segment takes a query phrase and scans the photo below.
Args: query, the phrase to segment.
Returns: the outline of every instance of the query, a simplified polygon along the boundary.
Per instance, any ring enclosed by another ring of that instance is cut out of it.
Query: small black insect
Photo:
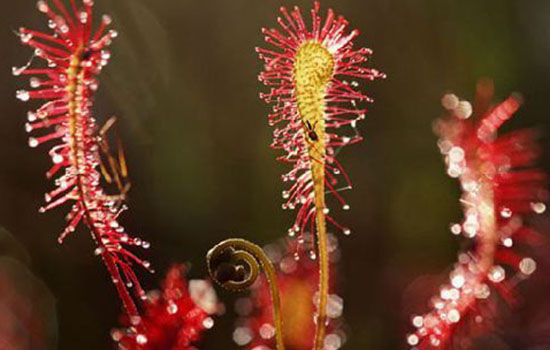
[[[307,134],[311,141],[317,141],[319,140],[318,136],[314,130],[314,129],[309,121],[305,120],[307,121],[304,121],[304,124],[307,131]]]
[[[95,51],[91,49],[88,49],[83,52],[81,57],[83,62],[90,59],[92,55]]]

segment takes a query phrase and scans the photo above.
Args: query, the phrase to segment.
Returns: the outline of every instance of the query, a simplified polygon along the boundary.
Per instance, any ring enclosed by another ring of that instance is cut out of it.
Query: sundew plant
[[[96,77],[108,62],[111,53],[106,49],[117,35],[115,30],[106,30],[112,19],[107,15],[103,16],[97,30],[92,29],[92,0],[84,1],[79,9],[73,1],[69,10],[61,1],[55,0],[53,9],[44,1],[37,2],[37,8],[49,18],[50,34],[21,27],[18,34],[23,44],[33,49],[31,61],[22,67],[13,67],[13,76],[29,76],[31,90],[17,90],[17,98],[22,101],[36,100],[41,101],[39,107],[28,112],[25,130],[33,135],[29,139],[29,146],[34,148],[48,142],[53,144],[48,152],[53,164],[45,177],[55,179],[55,189],[45,195],[46,205],[40,208],[39,212],[45,212],[68,202],[73,202],[67,217],[67,225],[58,238],[59,244],[82,223],[87,226],[97,246],[94,253],[102,258],[127,312],[130,317],[138,317],[139,313],[127,287],[135,286],[137,294],[143,298],[144,293],[131,265],[137,264],[149,269],[150,263],[139,258],[124,247],[141,246],[148,249],[149,243],[129,236],[118,222],[119,215],[126,209],[124,202],[126,187],[123,182],[127,172],[123,152],[119,146],[118,154],[111,153],[106,134],[116,121],[108,120],[103,127],[99,128],[93,115],[93,94],[98,88]],[[102,182],[116,184],[118,192],[111,194],[103,187]],[[34,60],[42,62],[33,67]]]
[[[363,287],[384,283],[383,274],[373,278],[360,266],[353,266],[353,275],[344,274],[349,244],[354,244],[357,236],[376,234],[343,214],[352,210],[365,215],[367,199],[359,198],[351,208],[352,184],[367,181],[353,174],[352,160],[369,161],[358,143],[373,134],[385,139],[393,134],[371,128],[359,132],[365,119],[385,117],[371,110],[376,87],[389,83],[382,64],[373,64],[374,51],[362,45],[371,40],[368,23],[349,23],[346,17],[316,1],[291,8],[283,6],[257,34],[258,47],[250,46],[249,55],[257,55],[259,101],[267,117],[242,111],[241,119],[266,118],[265,131],[271,134],[269,147],[259,150],[277,158],[283,189],[280,198],[261,198],[261,202],[280,204],[284,227],[262,227],[263,231],[281,233],[275,242],[264,241],[262,234],[249,240],[223,231],[224,239],[200,255],[203,266],[192,268],[209,274],[202,278],[191,278],[191,264],[182,262],[198,254],[190,245],[176,246],[181,256],[156,255],[149,242],[133,234],[124,219],[131,215],[129,163],[143,161],[144,157],[127,158],[122,139],[125,120],[104,112],[108,108],[97,103],[101,72],[107,69],[115,77],[127,67],[107,65],[118,50],[112,16],[96,12],[93,0],[39,0],[35,6],[45,19],[45,30],[21,27],[14,32],[31,59],[10,69],[19,87],[14,95],[29,108],[24,122],[21,117],[20,130],[27,133],[29,147],[46,153],[52,166],[44,171],[50,185],[37,212],[44,213],[56,209],[65,213],[65,223],[59,225],[59,245],[86,231],[92,237],[93,253],[106,267],[107,284],[119,298],[118,318],[108,325],[112,342],[103,347],[121,350],[193,350],[210,348],[218,325],[229,324],[223,318],[234,317],[225,348],[237,347],[249,350],[336,350],[349,347],[347,340],[367,327],[356,320],[346,321],[346,310],[352,309],[367,314],[373,310],[346,301],[343,281]],[[480,79],[472,102],[446,92],[441,100],[445,115],[432,124],[447,175],[458,182],[462,219],[449,227],[462,244],[457,259],[431,294],[395,333],[401,348],[415,350],[479,349],[480,339],[498,331],[523,301],[520,283],[543,269],[534,252],[545,243],[543,219],[549,197],[547,172],[539,164],[543,153],[538,130],[517,128],[508,121],[519,114],[524,98],[518,92],[495,104],[495,90],[491,79]],[[17,326],[5,321],[7,326],[0,325],[0,349],[16,349]],[[206,24],[199,32],[166,37],[184,42],[187,35],[205,35],[215,27]],[[169,267],[157,277],[150,261],[170,261]],[[191,110],[179,98],[178,118],[186,120]],[[222,291],[219,298],[215,286],[239,293],[234,301]],[[163,234],[163,225],[152,226],[151,241]],[[174,162],[187,151],[173,148],[168,156]],[[365,297],[365,304],[378,306],[384,303]],[[88,311],[94,311],[91,300],[81,300]],[[194,199],[181,197],[179,202],[191,206]],[[4,289],[0,285],[0,311],[3,304]],[[234,89],[223,93],[237,97],[240,92]],[[495,349],[517,349],[511,340],[509,345]],[[146,285],[160,277],[158,287]],[[168,112],[160,105],[158,118]],[[209,237],[205,232],[194,232],[194,236]],[[122,79],[130,91],[133,82]],[[279,179],[268,179],[275,187]],[[398,164],[401,159],[384,159]],[[387,202],[378,198],[377,207]],[[7,280],[0,269],[0,281]],[[31,341],[33,349],[43,349]],[[220,102],[211,94],[213,104]]]

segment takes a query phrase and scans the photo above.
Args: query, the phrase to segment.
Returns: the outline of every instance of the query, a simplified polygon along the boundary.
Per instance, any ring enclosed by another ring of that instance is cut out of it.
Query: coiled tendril
[[[273,316],[276,333],[277,350],[284,350],[279,289],[275,269],[272,263],[268,258],[262,248],[255,244],[243,239],[228,239],[214,246],[207,254],[206,260],[210,276],[219,284],[225,288],[234,291],[240,291],[249,288],[257,279],[260,273],[260,268],[263,267],[269,285],[273,310]]]

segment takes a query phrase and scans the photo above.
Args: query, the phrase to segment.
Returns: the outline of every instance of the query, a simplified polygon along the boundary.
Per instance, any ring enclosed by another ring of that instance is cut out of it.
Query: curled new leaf
[[[271,295],[271,302],[273,309],[273,320],[275,325],[277,348],[279,350],[284,350],[284,345],[282,331],[280,296],[276,273],[273,265],[260,247],[252,243],[242,239],[229,239],[220,243],[211,249],[207,255],[207,264],[210,275],[214,280],[225,288],[232,290],[241,290],[250,287],[257,279],[260,273],[260,267],[264,269],[268,282]]]

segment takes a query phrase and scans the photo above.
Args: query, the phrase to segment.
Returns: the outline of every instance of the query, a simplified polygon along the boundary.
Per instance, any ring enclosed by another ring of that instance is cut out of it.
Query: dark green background
[[[467,99],[472,97],[476,80],[484,75],[494,78],[499,100],[516,90],[523,93],[527,102],[505,130],[534,125],[546,132],[550,129],[548,110],[550,91],[550,0],[332,0],[322,2],[323,13],[329,5],[363,32],[355,44],[374,49],[372,64],[389,75],[387,80],[362,85],[376,101],[360,129],[366,141],[343,150],[340,159],[353,180],[354,190],[345,194],[353,210],[338,217],[353,229],[352,237],[342,239],[343,265],[339,274],[345,289],[345,311],[351,334],[345,349],[402,349],[410,312],[423,309],[428,291],[418,298],[410,284],[421,275],[443,273],[454,259],[459,243],[448,232],[448,223],[460,219],[458,184],[446,176],[430,125],[441,113],[439,99],[448,89]],[[96,0],[96,7],[112,15],[120,35],[112,47],[113,59],[101,77],[101,86],[94,111],[101,122],[114,113],[119,117],[133,184],[126,222],[129,230],[152,242],[152,248],[146,254],[159,272],[152,277],[140,272],[148,288],[152,288],[172,261],[191,261],[193,277],[204,276],[204,254],[213,244],[236,234],[263,245],[283,236],[293,216],[281,210],[282,173],[287,167],[275,161],[276,153],[268,148],[273,130],[267,124],[267,107],[257,97],[262,88],[256,77],[262,66],[253,48],[264,43],[259,28],[275,26],[278,6],[299,4],[310,7],[310,1],[291,2],[248,0]],[[28,83],[10,75],[12,65],[22,65],[31,54],[11,32],[21,26],[45,28],[45,20],[35,9],[35,1],[4,1],[0,17],[0,161],[0,222],[20,240],[30,253],[34,273],[45,281],[57,299],[60,350],[97,350],[110,348],[109,329],[116,325],[119,303],[101,262],[94,256],[91,238],[83,228],[59,247],[55,237],[63,228],[63,210],[38,215],[44,192],[53,185],[42,176],[50,164],[44,148],[29,150],[24,127],[27,106],[15,100],[15,91]],[[545,305],[547,280],[537,277],[543,286],[526,291],[535,310],[520,309],[511,322],[516,332],[501,331],[503,341],[492,339],[492,349],[531,349],[530,329],[534,311]],[[219,320],[200,349],[237,349],[231,340],[233,313],[229,312]],[[229,306],[233,294],[219,293]],[[541,335],[548,345],[550,326]],[[549,247],[541,247],[538,253],[548,255]],[[549,274],[542,262],[539,275]]]

